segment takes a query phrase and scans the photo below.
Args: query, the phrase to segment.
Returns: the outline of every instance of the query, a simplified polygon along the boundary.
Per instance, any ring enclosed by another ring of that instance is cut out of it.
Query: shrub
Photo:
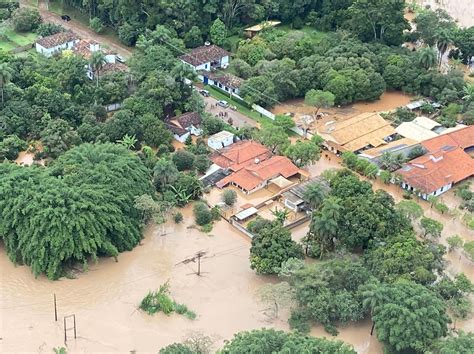
[[[178,212],[174,214],[173,218],[175,223],[178,224],[182,222],[183,220],[183,216],[181,212]]]
[[[220,210],[219,206],[215,205],[211,210],[212,219],[213,221],[217,221],[220,220],[221,215],[220,214]]]
[[[19,152],[27,149],[28,144],[17,136],[16,135],[12,135],[7,137],[2,141],[0,143],[0,161],[6,159],[11,160],[15,160],[18,156]]]
[[[99,18],[95,17],[90,20],[89,26],[93,31],[97,33],[101,33],[103,31],[104,27],[103,23],[102,22]]]
[[[177,169],[180,171],[189,170],[193,168],[195,159],[195,155],[185,150],[177,150],[173,155],[172,159],[175,164]]]
[[[202,226],[211,223],[212,219],[212,214],[207,205],[203,202],[196,202],[193,208],[193,211],[195,219],[197,225]]]
[[[389,184],[392,178],[392,174],[388,171],[384,170],[382,170],[379,176],[381,180],[384,184]]]
[[[458,235],[455,235],[448,237],[446,240],[448,244],[448,248],[449,252],[456,250],[458,248],[462,247],[464,242],[463,243],[463,239]]]
[[[225,189],[221,197],[222,203],[223,201],[226,205],[230,206],[234,205],[237,199],[237,193],[233,190],[229,189]]]
[[[15,11],[12,16],[12,20],[13,26],[15,31],[20,32],[27,32],[35,30],[40,24],[42,20],[38,10],[26,7],[23,7],[16,10]]]
[[[207,170],[209,168],[210,164],[209,158],[205,155],[197,155],[195,159],[194,166],[198,172],[199,173],[204,174]]]
[[[43,23],[38,26],[36,33],[40,36],[44,37],[52,35],[57,33],[62,32],[65,30],[61,25],[58,25],[54,23]]]
[[[203,225],[200,229],[201,231],[205,233],[209,233],[211,232],[213,227],[212,223],[208,223],[210,224]]]

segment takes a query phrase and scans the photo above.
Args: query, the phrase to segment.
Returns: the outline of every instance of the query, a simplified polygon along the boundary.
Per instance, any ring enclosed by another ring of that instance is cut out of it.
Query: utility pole
[[[205,251],[201,250],[191,257],[185,259],[181,262],[180,262],[175,265],[183,264],[187,264],[191,262],[195,263],[197,259],[198,266],[197,271],[197,272],[192,273],[190,274],[195,274],[199,276],[201,275],[201,258],[203,258],[207,253],[207,251]]]
[[[56,295],[54,292],[54,313],[56,323],[58,319],[57,316],[57,306]]]

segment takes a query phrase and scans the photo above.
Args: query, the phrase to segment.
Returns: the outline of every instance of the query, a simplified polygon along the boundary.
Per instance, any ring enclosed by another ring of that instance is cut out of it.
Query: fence
[[[241,225],[232,217],[230,222],[232,226],[233,226],[238,230],[245,234],[246,235],[251,239],[255,236],[247,229],[243,226]]]
[[[253,109],[259,113],[273,120],[275,119],[275,115],[269,111],[258,105],[254,104],[252,105],[252,109]]]

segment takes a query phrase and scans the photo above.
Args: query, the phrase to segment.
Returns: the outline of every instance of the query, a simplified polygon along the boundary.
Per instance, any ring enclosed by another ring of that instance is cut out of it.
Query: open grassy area
[[[27,33],[18,33],[11,29],[4,31],[4,34],[10,42],[12,42],[18,46],[23,46],[34,43],[35,42],[37,37],[38,37],[36,33],[29,32]]]
[[[288,25],[281,25],[275,28],[289,33],[290,32],[302,32],[308,35],[310,35],[315,39],[322,39],[326,37],[328,33],[319,31],[310,26],[304,26],[300,29],[295,29],[291,28],[291,25],[286,24]]]

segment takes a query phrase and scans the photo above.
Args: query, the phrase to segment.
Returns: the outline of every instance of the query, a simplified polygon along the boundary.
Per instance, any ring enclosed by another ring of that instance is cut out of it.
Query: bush
[[[197,225],[202,226],[211,223],[212,219],[212,214],[207,205],[203,202],[198,202],[193,206],[193,211],[195,219]]]
[[[36,33],[40,36],[44,37],[52,35],[61,32],[65,31],[65,29],[60,25],[59,25],[52,23],[43,23],[38,26]]]
[[[234,205],[237,199],[237,193],[233,190],[229,189],[225,189],[221,197],[222,203],[223,201],[226,205],[230,206]]]
[[[13,26],[15,31],[20,32],[28,32],[37,29],[41,22],[41,17],[39,12],[35,9],[24,7],[15,10],[12,16],[12,20]]]
[[[95,17],[91,19],[89,23],[89,27],[95,32],[97,33],[101,33],[103,31],[104,27],[103,23],[102,22],[99,18]]]
[[[211,210],[212,219],[213,221],[217,221],[220,220],[221,216],[220,214],[220,210],[219,206],[215,205]]]
[[[175,164],[177,169],[180,171],[189,170],[193,168],[195,159],[195,155],[185,150],[177,150],[173,155],[172,159]]]
[[[0,162],[6,159],[11,160],[15,160],[18,156],[19,152],[27,149],[28,144],[17,136],[16,135],[12,135],[7,137],[2,141],[0,143]]]
[[[174,214],[173,218],[175,223],[178,224],[182,222],[183,220],[183,216],[181,212],[178,212]]]
[[[392,174],[389,171],[383,170],[381,171],[379,176],[381,180],[384,184],[389,184],[392,178]]]
[[[210,164],[209,158],[205,155],[197,155],[195,159],[194,166],[198,172],[199,173],[204,174],[207,170],[209,168]]]

